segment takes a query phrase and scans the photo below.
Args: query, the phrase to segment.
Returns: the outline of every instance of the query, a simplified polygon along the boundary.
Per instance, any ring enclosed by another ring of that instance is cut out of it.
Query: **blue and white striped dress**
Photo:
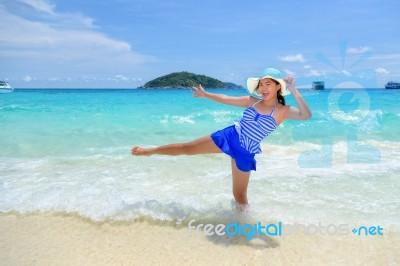
[[[262,101],[258,101],[250,107],[244,111],[243,116],[241,120],[235,122],[235,127],[238,134],[241,146],[251,153],[257,154],[262,152],[260,144],[263,139],[276,129],[277,125],[275,120],[273,116],[274,111],[277,105],[277,101],[269,115],[259,114],[254,107],[257,104]]]

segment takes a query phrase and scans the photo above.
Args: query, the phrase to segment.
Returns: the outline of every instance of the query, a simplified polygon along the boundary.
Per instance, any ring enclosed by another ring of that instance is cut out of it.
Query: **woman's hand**
[[[287,76],[289,77],[284,78],[284,80],[286,84],[288,90],[292,93],[293,93],[296,87],[295,84],[295,78],[291,76]]]
[[[287,86],[287,88],[292,94],[297,104],[298,108],[292,107],[288,108],[289,112],[287,112],[286,118],[290,119],[299,120],[305,120],[311,118],[312,114],[310,109],[307,104],[302,97],[300,93],[297,89],[295,85],[295,78],[290,76],[289,76],[284,79],[284,80]]]
[[[199,87],[194,87],[193,85],[192,89],[193,93],[193,97],[198,98],[202,98],[206,96],[206,92],[205,91],[201,85],[197,86]]]

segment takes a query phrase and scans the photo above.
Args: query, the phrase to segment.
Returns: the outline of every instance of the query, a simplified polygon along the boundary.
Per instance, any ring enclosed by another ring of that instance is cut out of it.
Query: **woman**
[[[172,155],[190,155],[212,153],[225,153],[231,156],[232,175],[233,183],[233,194],[235,199],[238,204],[246,206],[248,204],[247,195],[247,188],[251,171],[256,169],[255,154],[261,153],[260,142],[271,133],[286,119],[305,120],[311,118],[311,112],[308,106],[295,86],[294,77],[288,77],[283,80],[279,70],[272,68],[267,68],[261,73],[260,78],[249,78],[247,81],[247,86],[250,96],[233,97],[221,94],[217,94],[206,92],[201,86],[192,88],[194,92],[193,96],[199,98],[206,98],[220,103],[237,106],[246,107],[242,119],[233,125],[198,139],[191,142],[170,144],[152,148],[133,147],[131,151],[132,155],[151,155],[155,154]],[[289,95],[291,91],[297,104],[297,108],[286,106],[283,96]]]

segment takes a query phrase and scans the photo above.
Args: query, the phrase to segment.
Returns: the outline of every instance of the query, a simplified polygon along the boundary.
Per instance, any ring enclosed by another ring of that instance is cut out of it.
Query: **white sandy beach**
[[[279,237],[264,237],[247,241],[242,237],[207,237],[201,234],[189,233],[186,226],[150,223],[146,221],[122,222],[93,222],[75,215],[55,214],[33,214],[23,215],[12,213],[2,213],[0,217],[0,249],[1,265],[396,265],[400,264],[398,253],[400,246],[399,234],[388,232],[383,236],[377,237],[362,237],[350,236],[342,237],[302,236],[296,235],[285,238]]]

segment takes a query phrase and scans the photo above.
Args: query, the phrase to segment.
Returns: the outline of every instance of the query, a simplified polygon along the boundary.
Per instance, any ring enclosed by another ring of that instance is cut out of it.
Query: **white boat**
[[[13,92],[14,89],[5,81],[0,80],[0,93],[9,93]]]
[[[312,84],[312,89],[315,90],[324,90],[325,86],[324,81],[313,81]]]
[[[394,81],[389,81],[385,86],[386,89],[400,89],[400,82]]]

